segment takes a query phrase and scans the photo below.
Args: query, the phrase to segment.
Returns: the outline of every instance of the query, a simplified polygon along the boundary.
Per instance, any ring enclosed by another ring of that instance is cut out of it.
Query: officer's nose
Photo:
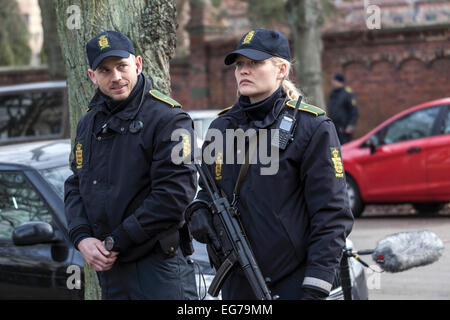
[[[240,74],[248,74],[249,72],[249,68],[247,64],[243,64],[240,69],[239,72],[240,70]]]
[[[122,77],[121,76],[121,72],[115,69],[114,68],[111,74],[111,78],[112,76],[111,80],[114,82],[120,81]]]

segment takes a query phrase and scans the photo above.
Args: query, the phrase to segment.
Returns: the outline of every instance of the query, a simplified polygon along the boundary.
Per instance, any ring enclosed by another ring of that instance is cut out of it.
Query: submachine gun
[[[222,196],[209,171],[204,169],[200,164],[195,163],[198,172],[206,190],[211,200],[211,208],[215,225],[222,246],[221,255],[216,252],[213,254],[220,257],[219,262],[220,266],[216,266],[216,274],[208,290],[209,294],[215,297],[217,296],[225,280],[228,276],[233,267],[238,266],[243,272],[258,300],[268,300],[277,299],[277,296],[272,297],[265,280],[259,268],[239,219],[239,214],[235,205],[235,200],[231,206],[226,196]],[[211,244],[207,250],[215,250]]]

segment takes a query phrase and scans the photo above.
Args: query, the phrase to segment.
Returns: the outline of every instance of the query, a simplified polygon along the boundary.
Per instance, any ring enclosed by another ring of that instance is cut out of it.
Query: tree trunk
[[[322,76],[321,55],[322,51],[321,28],[323,21],[323,12],[322,1],[300,0],[288,0],[286,6],[287,18],[290,26],[292,38],[294,45],[295,59],[297,62],[295,66],[296,76],[298,85],[306,95],[308,102],[322,108],[326,108],[323,91],[322,82]]]
[[[64,62],[59,42],[58,33],[56,27],[56,13],[54,4],[54,0],[39,0],[39,4],[41,11],[42,22],[44,38],[43,43],[43,49],[45,53],[46,61],[51,79],[56,80],[65,80],[66,78]]]
[[[96,89],[89,79],[87,71],[89,67],[85,49],[85,44],[97,34],[106,30],[117,30],[127,35],[133,42],[137,55],[142,56],[144,73],[153,80],[153,87],[167,94],[170,90],[169,67],[169,61],[174,52],[176,37],[175,6],[172,0],[108,0],[55,0],[58,33],[64,58],[68,87],[68,96],[70,112],[71,134],[73,140],[75,136],[77,125]],[[100,292],[97,277],[94,270],[85,265],[85,299],[100,299]]]
[[[29,43],[29,32],[25,20],[20,12],[18,4],[16,1],[4,0],[0,0],[0,66],[21,66],[29,65],[32,55]]]

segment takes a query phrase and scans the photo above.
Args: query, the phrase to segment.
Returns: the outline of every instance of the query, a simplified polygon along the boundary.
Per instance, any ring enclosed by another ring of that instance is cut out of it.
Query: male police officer
[[[355,125],[359,115],[354,94],[350,88],[345,85],[345,80],[344,75],[340,73],[336,73],[332,80],[332,84],[333,90],[331,91],[328,103],[328,115],[333,121],[336,127],[339,139],[341,144],[347,143],[351,140]]]
[[[106,31],[99,34],[87,43],[86,48],[90,67],[88,71],[91,81],[99,87],[89,106],[88,111],[79,122],[74,147],[74,158],[71,164],[73,175],[68,178],[65,184],[65,212],[67,217],[70,237],[76,248],[80,250],[86,262],[98,272],[103,299],[196,299],[195,277],[193,266],[187,262],[179,246],[187,245],[180,238],[183,209],[194,197],[197,185],[195,169],[188,165],[175,165],[171,160],[171,150],[177,142],[171,141],[171,132],[181,128],[193,133],[193,122],[177,102],[155,90],[151,90],[151,82],[142,72],[142,58],[136,55],[130,39],[118,31]]]

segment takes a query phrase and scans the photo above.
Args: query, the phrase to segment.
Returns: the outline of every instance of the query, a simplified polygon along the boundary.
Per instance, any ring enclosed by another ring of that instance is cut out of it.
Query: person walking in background
[[[332,80],[332,91],[331,91],[328,103],[328,115],[334,123],[336,128],[341,145],[351,141],[355,126],[359,116],[358,108],[357,106],[355,97],[351,89],[345,85],[345,80],[344,75],[340,73],[336,73]]]

